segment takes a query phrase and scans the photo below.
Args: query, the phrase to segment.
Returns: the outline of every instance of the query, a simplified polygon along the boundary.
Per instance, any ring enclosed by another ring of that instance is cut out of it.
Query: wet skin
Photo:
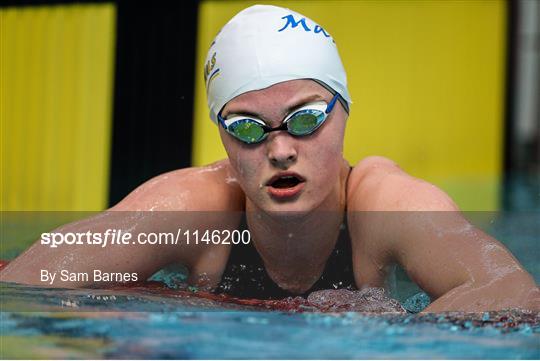
[[[354,274],[358,288],[384,285],[389,266],[399,262],[413,280],[435,300],[424,312],[451,310],[478,311],[522,308],[540,310],[540,292],[533,279],[501,243],[474,227],[463,217],[455,203],[442,191],[433,185],[409,175],[387,158],[373,156],[362,159],[349,173],[349,166],[342,153],[347,114],[339,103],[319,131],[308,137],[294,137],[283,131],[270,133],[265,142],[255,145],[243,144],[218,128],[229,158],[208,166],[183,169],[161,175],[145,183],[108,211],[92,218],[61,227],[59,231],[74,232],[91,229],[98,232],[111,228],[129,229],[133,232],[159,232],[174,231],[180,226],[185,229],[235,229],[241,221],[241,212],[245,211],[254,243],[271,278],[281,287],[295,293],[305,292],[320,276],[337,239],[340,225],[346,212],[351,237]],[[230,252],[229,245],[135,246],[130,245],[106,248],[78,246],[52,249],[36,243],[0,272],[0,280],[40,285],[39,269],[59,270],[69,266],[79,272],[99,269],[105,272],[137,272],[141,280],[170,262],[181,262],[189,267],[191,284],[211,288],[219,283]],[[296,80],[240,95],[224,106],[223,117],[236,113],[256,115],[272,127],[277,127],[291,110],[310,101],[330,101],[332,94],[316,83],[308,80]],[[271,180],[276,176],[292,173],[304,180],[293,196],[277,197]],[[182,212],[168,213],[168,217],[148,216],[160,212],[147,212],[137,217],[134,213],[112,211],[179,211],[211,211],[222,216],[181,218]],[[71,287],[90,286],[84,282],[64,282],[52,286]]]

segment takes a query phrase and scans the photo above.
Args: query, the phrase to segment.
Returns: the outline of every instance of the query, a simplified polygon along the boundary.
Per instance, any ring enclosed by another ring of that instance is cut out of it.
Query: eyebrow
[[[285,116],[289,114],[294,110],[308,103],[321,100],[325,101],[324,97],[316,93],[312,93],[295,101],[287,106]],[[271,123],[265,119],[261,114],[255,111],[245,110],[241,110],[242,108],[235,109],[232,106],[233,112],[229,109],[221,115],[224,119],[231,114],[238,114],[245,115],[257,118],[262,120],[266,123]]]

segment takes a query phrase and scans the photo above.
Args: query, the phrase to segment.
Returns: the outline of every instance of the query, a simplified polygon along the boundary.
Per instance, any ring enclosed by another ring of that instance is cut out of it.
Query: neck
[[[304,213],[283,212],[279,213],[269,213],[257,208],[248,199],[246,204],[247,220],[254,244],[264,263],[267,273],[280,287],[294,293],[302,293],[308,290],[320,277],[327,261],[334,248],[339,235],[339,230],[343,220],[346,202],[346,187],[350,166],[344,161],[344,165],[336,183],[331,192],[317,208]]]

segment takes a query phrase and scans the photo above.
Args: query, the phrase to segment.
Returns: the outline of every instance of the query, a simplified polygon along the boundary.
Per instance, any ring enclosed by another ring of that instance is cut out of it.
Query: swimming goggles
[[[317,130],[324,122],[334,107],[340,95],[337,92],[329,103],[321,101],[306,104],[294,111],[285,118],[280,126],[275,128],[268,127],[262,120],[250,116],[233,114],[230,118],[224,119],[221,115],[221,111],[218,115],[218,121],[225,130],[237,139],[245,143],[250,144],[259,143],[266,139],[269,132],[284,130],[294,136],[306,136],[311,134]]]

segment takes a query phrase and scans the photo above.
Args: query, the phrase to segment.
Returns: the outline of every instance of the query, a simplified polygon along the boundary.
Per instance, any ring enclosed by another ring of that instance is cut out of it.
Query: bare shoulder
[[[441,189],[430,183],[410,175],[400,168],[398,164],[390,159],[379,156],[369,156],[358,162],[351,172],[347,191],[348,209],[359,211],[383,211],[438,210],[453,211],[458,209],[450,197]]]
[[[165,173],[155,177],[149,180],[137,188],[112,209],[117,210],[182,210],[203,211],[230,210],[239,211],[244,209],[244,193],[232,175],[228,158],[206,166],[185,168]]]
[[[351,237],[353,256],[353,267],[358,288],[366,285],[375,286],[383,286],[388,273],[388,266],[398,261],[397,256],[403,251],[403,247],[412,247],[399,241],[408,230],[401,228],[395,232],[396,227],[402,223],[403,212],[387,212],[394,211],[439,210],[453,210],[457,209],[453,201],[441,190],[432,184],[409,175],[393,161],[385,157],[371,156],[363,159],[352,170],[348,181],[347,198],[348,221]]]

